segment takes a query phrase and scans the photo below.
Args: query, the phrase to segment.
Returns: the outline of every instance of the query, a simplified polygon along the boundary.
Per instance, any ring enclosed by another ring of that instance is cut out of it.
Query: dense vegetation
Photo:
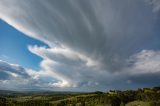
[[[1,91],[0,92],[0,106],[160,106],[160,87],[155,87],[153,88],[147,88],[135,90],[120,91],[114,90],[107,92],[99,92],[99,91],[91,93],[83,93],[63,92],[21,92]]]

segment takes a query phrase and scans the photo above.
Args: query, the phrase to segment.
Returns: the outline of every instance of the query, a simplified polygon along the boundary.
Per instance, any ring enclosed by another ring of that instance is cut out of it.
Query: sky
[[[37,56],[32,54],[27,48],[27,46],[28,44],[33,45],[46,46],[47,48],[47,45],[42,42],[35,39],[33,39],[24,35],[22,32],[20,32],[6,23],[4,21],[0,20],[0,30],[1,28],[0,35],[0,59],[8,62],[18,64],[24,67],[28,68],[39,69],[38,67],[37,67],[39,63],[42,59],[41,58]],[[33,59],[33,61],[30,61],[30,59]]]
[[[104,91],[112,89],[124,90],[127,89],[136,89],[142,87],[151,87],[160,85],[160,7],[160,0],[80,0],[25,0],[1,0],[0,3],[0,77],[0,89],[17,90],[42,90],[65,91],[94,91],[99,90]]]

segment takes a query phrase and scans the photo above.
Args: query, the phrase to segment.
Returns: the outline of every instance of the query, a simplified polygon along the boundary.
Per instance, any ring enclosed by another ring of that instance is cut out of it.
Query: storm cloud
[[[157,80],[160,70],[160,52],[159,31],[160,25],[159,14],[160,6],[158,0],[82,0],[40,0],[0,0],[0,18],[28,36],[40,40],[49,46],[47,47],[40,47],[36,45],[29,45],[27,50],[39,56],[43,59],[40,64],[40,70],[30,70],[29,73],[31,76],[40,80],[43,77],[49,77],[53,81],[47,82],[47,86],[54,88],[67,88],[80,90],[81,89],[87,90],[92,89],[99,89],[101,90],[113,88],[113,89],[120,88],[134,88],[144,86],[150,86],[159,84]],[[146,81],[150,77],[150,82]]]

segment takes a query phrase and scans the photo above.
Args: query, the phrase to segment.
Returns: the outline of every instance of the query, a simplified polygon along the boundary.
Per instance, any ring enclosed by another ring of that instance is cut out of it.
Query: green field
[[[88,93],[78,92],[33,92],[26,92],[4,91],[0,91],[0,106],[160,106],[160,87],[155,87],[153,88],[147,88],[135,90],[119,91],[114,90],[107,92],[100,92],[100,91]]]

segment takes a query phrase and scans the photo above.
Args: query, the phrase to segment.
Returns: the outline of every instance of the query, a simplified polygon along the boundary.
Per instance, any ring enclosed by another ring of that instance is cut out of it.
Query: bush
[[[112,98],[111,96],[111,106],[120,106],[121,102],[121,101],[117,96],[113,96]]]

